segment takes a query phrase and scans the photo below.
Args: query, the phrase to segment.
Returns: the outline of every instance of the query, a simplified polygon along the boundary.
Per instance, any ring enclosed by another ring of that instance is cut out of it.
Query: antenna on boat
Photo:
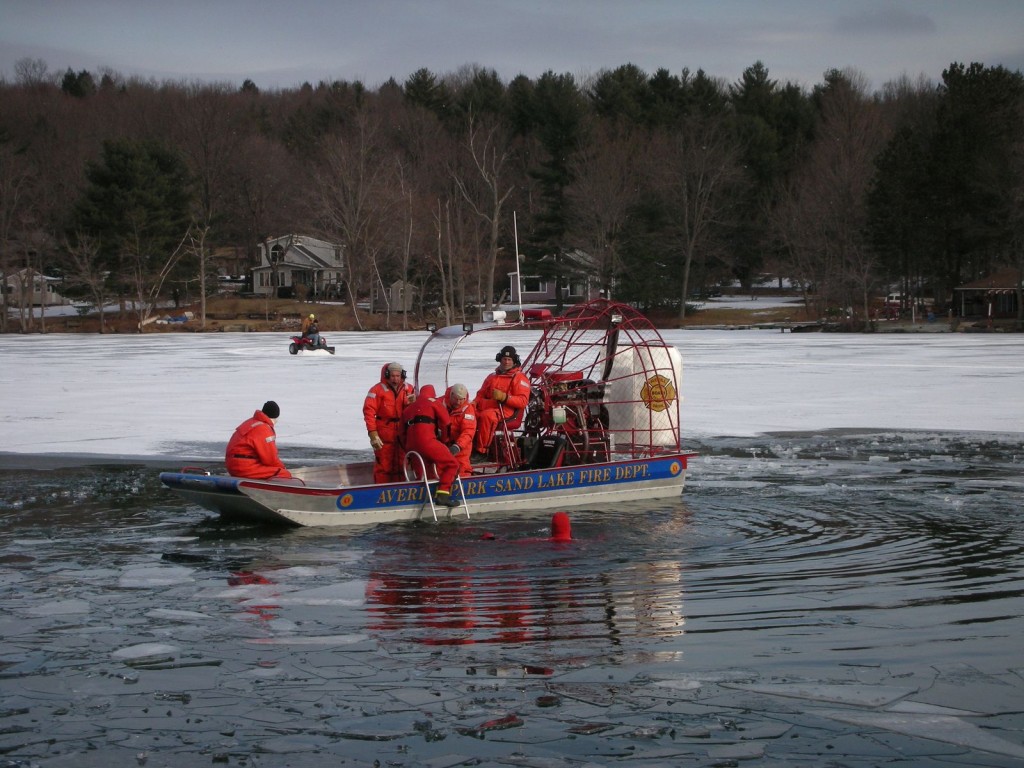
[[[520,271],[520,266],[521,256],[519,252],[518,245],[517,218],[516,212],[514,210],[513,215],[514,240],[516,268],[515,272],[516,278],[516,288],[518,297],[519,309],[519,317],[518,324],[523,325],[525,321],[522,298],[522,285]]]

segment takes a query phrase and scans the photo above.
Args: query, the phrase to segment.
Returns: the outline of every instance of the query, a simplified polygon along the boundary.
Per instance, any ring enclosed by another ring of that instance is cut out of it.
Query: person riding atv
[[[307,317],[303,319],[301,331],[301,337],[309,339],[309,343],[314,347],[319,347],[325,345],[320,337],[317,320],[315,314],[310,313]]]

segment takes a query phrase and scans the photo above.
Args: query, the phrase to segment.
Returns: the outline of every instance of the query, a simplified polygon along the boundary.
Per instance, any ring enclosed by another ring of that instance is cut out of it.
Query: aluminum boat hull
[[[257,480],[189,472],[164,472],[159,478],[169,488],[227,521],[283,524],[316,527],[368,526],[384,523],[499,516],[505,514],[585,506],[596,508],[612,506],[622,502],[680,497],[683,489],[690,453],[674,453],[647,458],[630,459],[556,468],[474,475],[462,482],[465,499],[456,507],[442,507],[432,504],[432,484],[417,480],[386,484],[360,483],[358,479],[372,476],[372,464],[341,465],[296,469],[292,481]]]

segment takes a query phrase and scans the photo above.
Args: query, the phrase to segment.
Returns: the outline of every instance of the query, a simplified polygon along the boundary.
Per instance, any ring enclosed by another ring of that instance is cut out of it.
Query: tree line
[[[470,304],[490,309],[506,294],[519,250],[521,271],[553,282],[558,296],[585,271],[608,295],[646,309],[670,308],[682,319],[692,298],[724,282],[751,286],[763,272],[787,277],[803,291],[810,310],[821,315],[839,306],[867,318],[871,298],[892,288],[945,305],[954,286],[1006,267],[1024,268],[1023,80],[1020,71],[952,62],[937,83],[900,77],[873,93],[857,70],[829,70],[811,90],[772,79],[765,64],[756,61],[731,83],[701,71],[647,73],[630,63],[584,80],[553,72],[504,81],[491,69],[471,65],[442,76],[425,69],[370,90],[358,81],[338,80],[265,93],[248,80],[241,85],[125,79],[113,71],[51,73],[43,60],[19,61],[14,82],[0,81],[0,271],[5,278],[26,266],[64,279],[65,289],[98,304],[119,300],[144,315],[175,286],[205,293],[214,251],[231,247],[254,263],[259,245],[283,233],[305,233],[342,245],[351,308],[374,288],[402,278],[416,286],[418,300],[456,321]]]

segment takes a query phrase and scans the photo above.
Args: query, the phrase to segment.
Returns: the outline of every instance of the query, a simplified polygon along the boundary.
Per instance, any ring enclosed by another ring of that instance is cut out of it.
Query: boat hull
[[[474,475],[463,482],[465,501],[455,508],[436,507],[430,502],[432,485],[419,481],[385,484],[328,484],[323,477],[346,468],[318,468],[316,476],[289,482],[247,479],[188,473],[161,473],[162,483],[186,498],[228,520],[317,527],[366,526],[382,523],[487,516],[581,506],[605,507],[626,501],[646,500],[679,497],[684,487],[688,459],[694,454],[678,453],[647,458],[496,474]]]

